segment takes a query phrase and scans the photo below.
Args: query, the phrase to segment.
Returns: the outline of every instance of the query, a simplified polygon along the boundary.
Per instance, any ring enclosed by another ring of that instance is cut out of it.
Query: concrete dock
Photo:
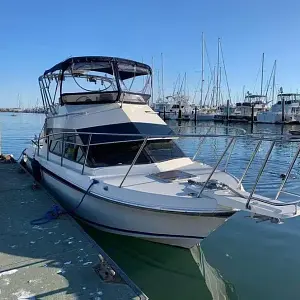
[[[34,190],[32,186],[33,180],[31,176],[20,169],[19,163],[0,163],[0,299],[96,299],[100,300],[111,299],[148,299],[142,292],[90,237],[86,234],[72,217],[64,215],[44,225],[31,225],[30,221],[41,217],[55,204],[55,200],[42,188]]]

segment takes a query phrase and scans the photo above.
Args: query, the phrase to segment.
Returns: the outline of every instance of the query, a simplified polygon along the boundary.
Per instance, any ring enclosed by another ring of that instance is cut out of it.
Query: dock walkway
[[[42,217],[55,203],[54,199],[42,188],[32,189],[33,178],[28,174],[20,171],[20,166],[16,163],[0,163],[0,299],[95,299],[100,300],[111,299],[148,299],[141,291],[126,275],[83,230],[72,217],[65,215],[44,225],[34,226],[30,224],[31,220]]]

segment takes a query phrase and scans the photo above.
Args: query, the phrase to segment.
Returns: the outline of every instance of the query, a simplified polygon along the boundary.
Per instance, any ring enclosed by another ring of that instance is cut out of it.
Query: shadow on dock
[[[127,276],[83,230],[70,216],[66,215],[43,225],[31,226],[30,221],[41,217],[54,205],[53,198],[43,188],[32,190],[32,179],[25,171],[21,172],[19,164],[7,163],[0,163],[0,288],[0,299],[17,299],[21,297],[25,299],[138,299],[148,299]]]

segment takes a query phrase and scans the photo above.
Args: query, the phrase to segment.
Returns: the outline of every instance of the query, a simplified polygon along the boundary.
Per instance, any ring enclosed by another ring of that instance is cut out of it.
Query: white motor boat
[[[257,115],[257,121],[261,123],[268,123],[272,124],[281,123],[289,123],[291,124],[300,123],[300,94],[290,93],[280,93],[278,96],[278,101],[271,107],[270,111],[259,112]]]
[[[154,104],[153,106],[153,110],[159,114],[164,120],[169,120],[170,118],[170,111],[172,108],[172,103],[167,102],[162,99],[158,99]]]
[[[240,103],[236,103],[236,108],[232,114],[231,112],[230,116],[229,116],[231,120],[242,121],[252,121],[252,115],[253,113],[253,118],[255,122],[257,119],[257,114],[266,110],[266,103],[265,105],[266,96],[264,95],[255,95],[249,94],[245,96],[245,101]]]
[[[192,116],[193,110],[190,104],[189,103],[189,98],[183,95],[177,94],[173,96],[169,96],[165,97],[172,103],[172,105],[168,112],[167,110],[168,119],[175,120],[189,121],[190,120]]]
[[[276,222],[283,219],[298,216],[298,201],[287,203],[264,197],[255,194],[255,186],[250,193],[244,190],[242,182],[226,172],[218,169],[219,163],[213,167],[187,157],[178,146],[177,141],[180,137],[175,135],[166,124],[148,105],[151,96],[152,70],[148,65],[126,59],[98,56],[100,57],[72,57],[45,71],[39,79],[39,83],[46,114],[45,124],[37,142],[24,152],[23,162],[33,174],[35,178],[56,194],[62,205],[69,213],[83,221],[102,230],[114,233],[138,237],[157,242],[189,248],[198,243],[238,211],[243,210],[250,212],[254,217],[267,219]],[[236,137],[225,137],[230,140],[220,158],[219,162],[233,149]],[[250,159],[245,175],[252,162]],[[194,159],[200,150],[200,145]],[[264,166],[268,159],[267,155]]]

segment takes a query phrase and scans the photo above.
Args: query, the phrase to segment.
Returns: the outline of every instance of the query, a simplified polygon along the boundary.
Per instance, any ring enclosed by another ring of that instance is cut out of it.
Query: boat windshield
[[[45,71],[44,75],[40,76],[39,81],[41,91],[44,105],[46,109],[58,102],[60,105],[71,104],[95,104],[119,102],[148,103],[151,96],[152,84],[151,78],[152,74],[151,68],[146,64],[124,59],[109,57],[75,57],[66,60]]]
[[[141,146],[143,141],[139,140],[141,141],[137,141],[114,143],[110,143],[90,146],[89,153],[89,161],[90,167],[101,167],[123,165],[130,165],[135,157],[138,151]],[[157,139],[155,140],[149,140],[143,150],[136,162],[136,164],[146,164],[160,162],[169,160],[177,158],[186,157],[182,151],[174,141],[169,139]]]

